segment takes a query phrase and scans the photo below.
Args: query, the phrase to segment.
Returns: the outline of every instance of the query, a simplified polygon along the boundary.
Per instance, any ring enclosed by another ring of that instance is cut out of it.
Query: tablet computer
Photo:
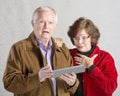
[[[65,73],[69,73],[73,72],[76,73],[80,73],[84,72],[86,67],[84,66],[86,65],[83,64],[79,65],[70,67],[64,68],[53,70],[53,74],[54,72],[53,77],[58,77],[63,74]]]

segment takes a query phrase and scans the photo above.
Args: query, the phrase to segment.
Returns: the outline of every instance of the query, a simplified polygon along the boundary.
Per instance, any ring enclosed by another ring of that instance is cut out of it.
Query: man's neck
[[[40,39],[45,47],[47,50],[49,46],[49,43],[50,39]]]

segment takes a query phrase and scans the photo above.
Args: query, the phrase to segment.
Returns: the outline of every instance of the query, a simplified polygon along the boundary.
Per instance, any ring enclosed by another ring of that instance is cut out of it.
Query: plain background
[[[120,75],[120,68],[119,63],[120,65],[120,59],[119,50],[120,44],[119,46],[120,38],[120,0],[0,0],[0,96],[13,96],[13,94],[5,90],[3,86],[2,79],[6,63],[7,58],[11,45],[16,42],[27,37],[32,31],[31,19],[33,11],[38,7],[41,6],[50,6],[54,8],[57,12],[58,16],[58,24],[54,37],[61,37],[68,47],[69,48],[73,48],[73,47],[67,35],[68,28],[74,21],[75,20],[80,17],[86,17],[90,19],[96,24],[100,31],[101,35],[101,37],[99,43],[100,48],[107,51],[112,55],[115,60],[116,65],[118,72],[118,78]],[[118,87],[113,96],[120,96],[119,91],[120,93],[120,88],[119,84],[120,82],[120,78],[119,78],[118,79]]]

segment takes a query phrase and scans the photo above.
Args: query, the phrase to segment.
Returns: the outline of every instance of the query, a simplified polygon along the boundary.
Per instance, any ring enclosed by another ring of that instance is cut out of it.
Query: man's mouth
[[[47,31],[43,31],[43,33],[50,33]]]

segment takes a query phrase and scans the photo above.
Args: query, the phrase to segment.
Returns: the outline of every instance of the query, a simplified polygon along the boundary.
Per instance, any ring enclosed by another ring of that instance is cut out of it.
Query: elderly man
[[[76,74],[74,73],[68,74],[64,74],[57,78],[52,77],[54,73],[53,72],[54,69],[56,69],[68,67],[72,66],[72,59],[68,49],[67,49],[65,45],[61,46],[63,47],[58,47],[54,41],[52,37],[53,34],[55,30],[57,23],[57,15],[55,10],[49,7],[39,7],[34,11],[32,19],[33,32],[29,35],[29,37],[16,43],[12,46],[8,57],[6,69],[3,77],[3,81],[5,89],[9,91],[14,93],[14,96],[70,96],[70,94],[75,92],[78,86],[79,82],[76,78]]]

